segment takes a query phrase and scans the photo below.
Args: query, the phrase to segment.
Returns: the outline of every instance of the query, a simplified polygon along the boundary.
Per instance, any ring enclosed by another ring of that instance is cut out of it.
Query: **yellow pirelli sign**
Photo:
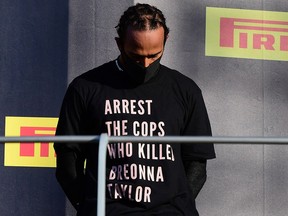
[[[56,157],[55,152],[53,148],[53,143],[5,143],[4,166],[34,167],[56,167]],[[55,134],[58,118],[34,117],[14,117],[6,117],[5,122],[5,136],[54,136]]]
[[[206,7],[206,41],[205,48],[206,56],[232,57],[239,58],[247,58],[256,59],[273,60],[288,61],[288,12],[276,12],[268,11],[250,10],[236,9],[222,8]]]

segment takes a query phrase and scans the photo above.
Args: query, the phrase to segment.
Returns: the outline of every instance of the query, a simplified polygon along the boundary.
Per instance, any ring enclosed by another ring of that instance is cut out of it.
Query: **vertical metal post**
[[[105,195],[106,189],[106,158],[108,139],[108,135],[106,134],[101,134],[100,136],[99,143],[98,162],[98,185],[97,204],[97,215],[95,216],[105,216],[105,211],[106,193]]]

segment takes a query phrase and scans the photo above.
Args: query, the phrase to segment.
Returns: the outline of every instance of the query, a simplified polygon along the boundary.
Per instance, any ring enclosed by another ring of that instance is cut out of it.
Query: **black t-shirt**
[[[117,61],[112,61],[77,77],[70,85],[63,102],[56,135],[97,135],[103,133],[113,136],[155,136],[178,135],[196,136],[211,135],[211,128],[200,88],[192,80],[176,71],[161,65],[156,75],[143,84],[136,85],[130,80],[129,76],[116,65]],[[106,215],[112,216],[117,215],[185,215],[194,216],[198,215],[194,201],[191,197],[183,165],[183,160],[211,159],[215,157],[213,144],[148,143],[142,143],[120,142],[118,143],[109,143],[107,148],[107,160]],[[94,143],[88,144],[79,144],[71,143],[67,144],[55,143],[56,154],[61,156],[63,152],[71,152],[75,155],[74,160],[81,160],[86,159],[86,167],[85,176],[79,175],[81,185],[77,185],[78,191],[82,191],[79,196],[80,204],[78,216],[96,215],[96,210],[98,145]]]

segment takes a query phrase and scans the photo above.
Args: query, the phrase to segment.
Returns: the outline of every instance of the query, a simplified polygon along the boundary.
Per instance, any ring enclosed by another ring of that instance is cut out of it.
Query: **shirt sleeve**
[[[200,89],[199,92],[195,93],[189,100],[188,105],[189,103],[189,108],[185,123],[186,121],[185,127],[182,134],[184,136],[212,136],[212,133],[209,118],[201,91]],[[182,154],[183,160],[193,160],[212,159],[216,157],[213,143],[195,143],[191,144],[182,144]]]

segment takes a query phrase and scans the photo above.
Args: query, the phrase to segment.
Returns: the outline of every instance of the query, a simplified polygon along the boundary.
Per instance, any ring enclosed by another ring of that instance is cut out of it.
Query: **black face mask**
[[[124,64],[124,66],[125,70],[128,74],[132,81],[136,83],[134,84],[139,84],[147,82],[149,80],[156,75],[160,67],[160,63],[161,57],[160,57],[155,61],[148,66],[149,67],[144,67],[143,65],[139,64],[130,58],[124,53],[122,53],[123,58],[125,66]]]

